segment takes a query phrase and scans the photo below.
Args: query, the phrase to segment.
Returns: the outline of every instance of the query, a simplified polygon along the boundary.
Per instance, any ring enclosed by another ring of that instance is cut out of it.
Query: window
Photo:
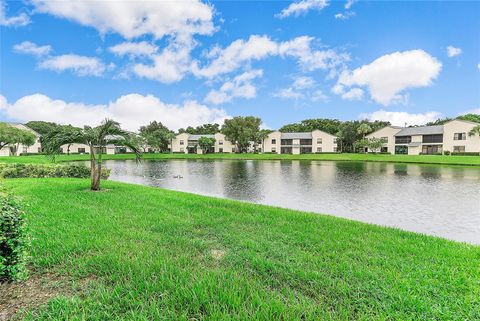
[[[41,147],[38,147],[38,153],[41,153],[42,151]]]
[[[466,140],[466,133],[454,133],[454,140]]]
[[[337,140],[339,139],[335,138],[333,140],[334,145],[335,144],[337,144]]]
[[[300,145],[312,145],[312,139],[300,139]]]
[[[276,144],[276,139],[272,139],[271,142],[271,144]]]
[[[184,152],[184,148],[180,148],[180,152],[183,153]]]
[[[406,146],[400,145],[402,146],[395,146],[395,154],[408,154],[408,147]]]
[[[28,153],[28,147],[27,146],[23,146],[23,153]]]
[[[293,140],[291,139],[281,139],[281,145],[293,145]]]
[[[179,142],[180,145],[184,145],[184,140],[180,140],[180,144]]]
[[[338,150],[339,149],[335,146],[333,149],[334,152],[337,152]]]
[[[465,146],[453,146],[453,152],[463,152],[461,153],[465,152]]]
[[[276,153],[274,152],[276,152],[276,148],[274,147],[272,148],[272,152]]]
[[[395,144],[407,144],[411,143],[411,136],[397,136],[399,137],[395,137]]]
[[[317,138],[317,144],[322,144],[322,138]]]
[[[388,143],[388,137],[381,137],[381,140],[385,141],[384,142],[384,143]]]
[[[221,140],[219,140],[219,145],[223,145],[223,141]]]
[[[85,148],[78,148],[78,153],[85,153]]]
[[[322,152],[322,147],[317,147],[317,152],[320,153]]]
[[[443,134],[437,134],[433,135],[423,135],[422,138],[422,142],[425,143],[442,143],[443,141]]]
[[[219,148],[219,153],[223,153],[223,148]]]

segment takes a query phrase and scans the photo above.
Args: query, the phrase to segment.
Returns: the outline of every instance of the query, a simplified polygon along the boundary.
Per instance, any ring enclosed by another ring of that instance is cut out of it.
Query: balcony
[[[395,144],[407,144],[411,143],[412,139],[411,136],[397,136],[399,137],[395,137]]]
[[[441,143],[439,144],[443,143],[443,134],[437,134],[433,135],[423,135],[422,138],[422,143],[427,143],[431,144],[432,143],[436,144]]]

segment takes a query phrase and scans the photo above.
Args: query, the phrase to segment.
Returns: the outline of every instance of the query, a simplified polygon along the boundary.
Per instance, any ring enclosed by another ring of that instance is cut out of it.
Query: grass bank
[[[406,155],[366,154],[304,154],[298,155],[276,154],[252,154],[209,154],[205,155],[189,154],[143,154],[143,159],[225,159],[264,160],[316,160],[339,161],[361,161],[384,162],[407,163],[432,164],[457,165],[470,166],[480,166],[480,156],[455,156],[433,155],[420,155],[416,156]],[[34,156],[0,157],[0,162],[15,163],[43,163],[50,162],[50,158],[40,155]],[[58,162],[89,160],[89,155],[61,155],[56,158]],[[107,160],[116,159],[134,159],[134,155],[130,154],[120,154],[116,155],[104,155],[103,159]]]
[[[415,319],[458,320],[480,320],[480,248],[437,238],[320,215],[114,182],[104,182],[105,192],[87,191],[88,181],[80,179],[4,179],[4,184],[24,200],[33,237],[33,269],[40,275],[67,275],[75,280],[92,279],[85,292],[55,298],[26,319],[159,320],[301,320],[411,320]]]

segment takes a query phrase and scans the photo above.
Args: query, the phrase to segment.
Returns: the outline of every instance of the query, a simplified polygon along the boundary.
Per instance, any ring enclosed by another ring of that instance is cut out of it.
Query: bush
[[[480,154],[480,153],[476,152],[452,152],[451,155],[458,156],[479,156]]]
[[[450,151],[446,150],[445,152],[444,150],[444,155],[448,155],[447,156],[451,154]]]
[[[0,194],[0,278],[0,282],[7,281],[11,281],[25,279],[28,273],[26,266],[28,257],[29,238],[28,240],[24,214],[18,205],[11,196]]]
[[[51,164],[10,164],[0,163],[0,177],[7,178],[59,178],[63,177],[78,178],[90,178],[90,170],[85,164],[74,164],[74,163],[65,165]],[[102,179],[107,179],[111,171],[102,167]]]

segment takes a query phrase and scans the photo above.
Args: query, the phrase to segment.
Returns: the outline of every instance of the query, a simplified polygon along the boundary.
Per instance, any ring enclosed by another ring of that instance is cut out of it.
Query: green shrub
[[[447,156],[451,154],[450,151],[446,150],[445,152],[444,150],[444,155],[448,155]]]
[[[0,278],[0,282],[26,279],[28,272],[26,265],[28,260],[28,256],[29,238],[28,240],[24,214],[12,197],[8,195],[0,194]]]
[[[90,168],[83,164],[76,164],[74,163],[65,165],[51,164],[24,164],[16,163],[10,164],[0,163],[0,177],[7,178],[68,178],[66,177],[75,178],[90,178]],[[103,167],[102,172],[102,179],[107,179],[111,171]]]
[[[451,155],[460,156],[479,156],[480,154],[480,153],[476,152],[452,152]]]

